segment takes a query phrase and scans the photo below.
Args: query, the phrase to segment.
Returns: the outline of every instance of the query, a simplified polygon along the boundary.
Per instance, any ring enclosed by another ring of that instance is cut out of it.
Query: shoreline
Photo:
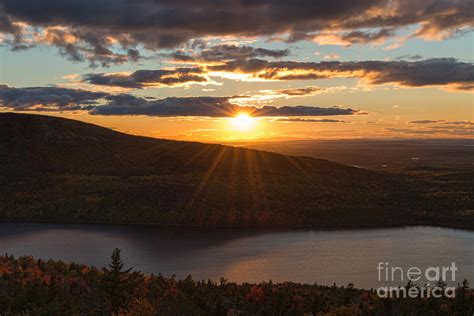
[[[52,220],[6,220],[0,219],[0,224],[4,223],[19,224],[44,224],[85,225],[106,225],[115,226],[152,227],[170,229],[170,228],[189,229],[264,229],[287,230],[359,230],[376,229],[393,228],[416,227],[430,227],[439,228],[456,229],[474,232],[474,227],[463,225],[457,225],[449,224],[443,225],[425,222],[405,223],[398,223],[383,225],[329,225],[320,226],[302,225],[291,225],[287,226],[281,225],[195,225],[167,224],[147,223],[113,222],[81,221],[66,221],[60,220],[56,221]]]

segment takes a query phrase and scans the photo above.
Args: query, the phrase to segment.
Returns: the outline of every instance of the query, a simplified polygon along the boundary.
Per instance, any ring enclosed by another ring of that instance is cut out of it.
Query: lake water
[[[112,249],[117,247],[122,249],[123,258],[127,266],[149,273],[161,273],[166,276],[177,275],[180,279],[190,274],[196,279],[209,279],[217,280],[221,277],[238,282],[281,281],[290,280],[296,282],[346,285],[351,281],[356,287],[367,288],[379,286],[377,266],[379,262],[388,262],[390,266],[399,266],[405,269],[414,266],[421,268],[450,266],[454,261],[457,267],[456,282],[461,282],[465,277],[474,283],[474,231],[469,231],[444,228],[426,227],[385,228],[377,229],[312,230],[248,229],[225,228],[215,229],[166,228],[143,226],[93,225],[77,224],[38,224],[0,223],[0,253],[8,253],[16,256],[29,255],[40,258],[73,261],[101,267],[108,263]],[[394,282],[399,284],[407,282]]]

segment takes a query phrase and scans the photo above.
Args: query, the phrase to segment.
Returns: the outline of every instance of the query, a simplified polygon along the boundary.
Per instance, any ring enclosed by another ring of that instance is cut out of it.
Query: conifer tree
[[[121,258],[121,249],[115,248],[112,253],[111,258],[111,262],[109,265],[108,269],[104,268],[103,287],[104,290],[109,297],[111,306],[113,312],[117,312],[122,306],[126,300],[126,290],[130,290],[133,285],[130,275],[131,268],[124,270],[124,264]]]

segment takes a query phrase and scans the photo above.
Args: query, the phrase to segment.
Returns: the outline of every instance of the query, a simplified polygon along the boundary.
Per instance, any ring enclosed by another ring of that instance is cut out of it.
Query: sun
[[[254,125],[254,120],[251,116],[246,113],[239,113],[233,118],[232,119],[232,125],[237,129],[242,131],[246,131],[251,129]]]

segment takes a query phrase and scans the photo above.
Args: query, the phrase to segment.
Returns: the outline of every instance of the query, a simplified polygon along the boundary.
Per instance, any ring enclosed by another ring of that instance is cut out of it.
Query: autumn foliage
[[[147,275],[125,268],[120,256],[120,252],[117,248],[112,255],[112,261],[109,267],[100,269],[79,264],[51,260],[47,261],[30,257],[15,258],[7,255],[0,257],[0,315],[187,315],[400,315],[471,315],[474,310],[474,298],[467,282],[458,287],[456,299],[379,299],[373,291],[356,289],[351,284],[346,287],[299,284],[289,282],[281,283],[266,282],[259,284],[235,284],[222,279],[218,282],[208,281],[193,281],[190,276],[182,281],[157,275]]]

